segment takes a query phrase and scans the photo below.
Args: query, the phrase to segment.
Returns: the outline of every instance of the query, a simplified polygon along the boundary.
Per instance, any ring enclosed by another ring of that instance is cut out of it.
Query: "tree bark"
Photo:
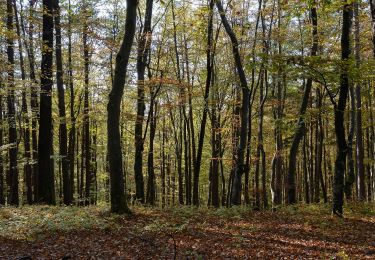
[[[8,116],[7,114],[9,138],[8,138],[10,146],[8,154],[9,154],[9,167],[10,185],[10,189],[9,204],[12,205],[18,206],[19,202],[19,183],[18,179],[17,158],[18,147],[17,140],[16,118],[15,111],[15,100],[14,67],[14,51],[13,32],[14,34],[13,25],[13,5],[12,0],[7,0],[7,33],[8,31],[7,40],[7,49],[8,67],[7,71],[8,77],[7,96],[7,100]]]
[[[244,171],[244,153],[246,148],[247,142],[248,119],[249,103],[249,91],[246,76],[244,72],[240,55],[238,47],[238,41],[236,36],[230,24],[227,19],[221,1],[217,0],[216,5],[218,10],[224,27],[231,41],[233,54],[237,72],[239,77],[241,86],[242,94],[242,106],[241,123],[240,140],[236,155],[237,155],[235,163],[235,169],[231,195],[231,203],[234,205],[241,205],[242,176]]]
[[[352,20],[352,4],[345,4],[343,7],[343,21],[342,25],[341,48],[342,69],[340,78],[339,99],[337,105],[335,105],[335,130],[337,146],[337,152],[336,156],[333,189],[333,206],[332,210],[334,214],[342,216],[343,212],[343,198],[344,178],[346,170],[345,168],[347,152],[347,146],[345,134],[344,115],[349,89],[349,85],[348,60],[351,54],[350,39]]]
[[[108,153],[110,173],[111,191],[111,211],[117,213],[128,213],[130,211],[127,205],[126,196],[124,189],[124,176],[122,166],[122,154],[121,150],[119,126],[120,110],[120,106],[124,88],[127,67],[136,29],[136,14],[138,2],[137,0],[127,0],[125,32],[122,44],[116,58],[116,62],[114,78],[112,89],[109,95],[109,99],[107,108],[108,112],[108,119],[107,123],[108,135]]]
[[[307,79],[305,87],[303,98],[300,109],[299,113],[299,117],[296,131],[295,131],[289,155],[289,162],[287,182],[288,190],[288,204],[293,204],[297,202],[296,197],[296,183],[295,179],[296,159],[298,151],[299,144],[305,133],[305,129],[306,125],[305,120],[305,115],[309,99],[312,86],[312,79],[311,77]],[[314,3],[313,7],[310,9],[312,25],[313,25],[312,35],[313,43],[311,49],[311,56],[316,56],[318,48],[318,32],[317,28],[318,24],[317,17],[317,11]]]
[[[63,191],[63,201],[65,205],[70,205],[72,201],[71,192],[70,174],[69,171],[70,170],[69,163],[67,141],[68,143],[67,129],[66,122],[65,101],[65,97],[63,73],[62,46],[62,35],[60,21],[60,9],[59,0],[54,0],[54,16],[55,28],[56,36],[55,34],[56,44],[55,48],[56,64],[56,79],[58,94],[59,125],[59,161],[61,164],[62,173]]]
[[[143,152],[144,148],[143,131],[143,126],[145,106],[145,96],[144,92],[145,84],[145,69],[148,62],[148,54],[150,49],[152,33],[151,28],[152,15],[153,7],[153,0],[147,0],[146,7],[144,25],[143,31],[141,32],[140,39],[138,47],[137,60],[138,89],[137,108],[137,116],[135,124],[135,153],[134,170],[136,186],[136,198],[143,204],[145,199],[144,194],[144,189],[143,170],[142,172],[143,164]]]
[[[210,7],[207,29],[207,35],[206,58],[206,72],[207,72],[205,85],[204,100],[204,107],[200,129],[199,136],[198,144],[197,153],[195,161],[193,176],[193,203],[195,206],[199,206],[199,180],[200,170],[202,155],[204,140],[205,130],[207,118],[208,109],[208,105],[209,91],[211,83],[212,75],[212,51],[213,29],[213,14],[214,0],[210,0],[209,9]]]

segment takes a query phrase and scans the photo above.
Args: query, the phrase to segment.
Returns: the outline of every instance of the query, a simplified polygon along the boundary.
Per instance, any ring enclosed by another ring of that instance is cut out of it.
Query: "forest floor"
[[[246,208],[200,209],[185,207],[164,210],[141,207],[132,208],[134,214],[123,216],[109,214],[107,208],[96,206],[82,208],[76,207],[25,206],[18,208],[5,207],[0,209],[0,259],[17,259],[28,256],[32,259],[103,259],[187,259],[220,259],[224,258],[239,259],[249,258],[274,259],[375,259],[375,206],[370,204],[353,204],[345,207],[345,218],[332,217],[328,206],[320,205],[301,205],[293,207],[283,207],[273,211],[252,211]]]

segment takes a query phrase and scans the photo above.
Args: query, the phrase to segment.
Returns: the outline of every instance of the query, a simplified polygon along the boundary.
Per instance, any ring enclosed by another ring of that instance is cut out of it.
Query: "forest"
[[[27,0],[1,0],[0,9],[0,259],[187,259],[253,259],[370,259],[375,257],[375,0]]]

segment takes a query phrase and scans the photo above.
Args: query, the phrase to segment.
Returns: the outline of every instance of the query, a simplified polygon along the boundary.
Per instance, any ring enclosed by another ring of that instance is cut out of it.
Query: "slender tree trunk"
[[[143,126],[145,106],[145,96],[144,92],[145,84],[145,69],[148,62],[148,54],[150,49],[151,41],[151,25],[153,6],[153,0],[147,0],[146,5],[145,17],[144,24],[143,32],[141,33],[138,47],[137,60],[138,89],[137,108],[137,118],[135,124],[135,153],[134,170],[136,186],[136,198],[143,204],[145,199],[144,194],[144,183],[142,170],[143,166],[143,152],[144,148],[143,131]]]
[[[72,42],[71,40],[72,36],[71,25],[72,21],[71,12],[71,5],[69,0],[68,13],[68,77],[70,96],[70,112],[71,128],[69,134],[69,145],[68,149],[69,155],[69,162],[70,182],[71,186],[70,191],[70,197],[73,201],[74,187],[74,170],[75,154],[76,132],[76,121],[74,105],[75,100],[74,89],[73,73],[72,58]]]
[[[83,115],[84,143],[84,147],[85,153],[84,151],[85,171],[85,205],[92,204],[92,196],[91,192],[92,186],[92,180],[91,157],[91,140],[90,133],[89,98],[89,47],[87,42],[88,32],[88,12],[87,7],[88,9],[88,5],[85,1],[84,8],[85,8],[84,12],[83,37],[83,44],[84,66],[84,106]]]
[[[10,187],[10,191],[9,204],[18,206],[19,202],[19,183],[18,179],[17,158],[17,153],[18,149],[17,140],[16,117],[15,112],[15,100],[14,67],[14,47],[13,36],[14,32],[13,27],[13,5],[12,0],[7,0],[7,33],[8,31],[7,40],[7,46],[8,68],[7,72],[8,74],[7,102],[8,113],[7,118],[8,119],[9,137],[8,138],[10,146],[9,151],[9,165]]]
[[[147,197],[146,202],[151,205],[155,204],[156,193],[155,184],[156,182],[154,170],[154,141],[156,130],[156,119],[157,107],[157,103],[155,100],[155,95],[154,91],[151,91],[150,94],[151,98],[149,114],[150,118],[149,149],[148,153],[147,166],[148,177],[147,188]]]
[[[358,182],[359,198],[362,201],[366,199],[365,183],[364,164],[364,147],[363,143],[362,120],[362,111],[361,88],[362,83],[357,82],[355,87],[356,105],[356,154]],[[360,34],[359,7],[359,3],[355,1],[354,5],[355,31],[355,52],[356,66],[359,70],[360,64]]]
[[[238,41],[236,36],[230,24],[227,19],[221,1],[217,0],[216,5],[218,10],[224,27],[230,39],[232,44],[232,48],[236,69],[240,80],[242,93],[242,106],[241,123],[240,140],[239,145],[237,151],[237,155],[235,163],[236,166],[234,176],[232,187],[231,200],[232,205],[241,205],[242,176],[244,171],[244,153],[246,148],[247,142],[248,119],[249,105],[250,98],[249,95],[249,91],[246,77],[245,73],[243,69],[241,58],[238,47]]]
[[[322,97],[321,92],[319,86],[316,90],[316,108],[318,112],[317,118],[315,126],[315,171],[314,182],[314,202],[319,204],[320,200],[320,186],[323,188],[323,185],[320,185],[321,184],[322,174],[322,167],[323,145],[323,140],[324,138],[322,124],[321,112],[322,106]]]
[[[31,158],[30,143],[30,130],[27,101],[26,98],[26,83],[25,85],[26,77],[25,68],[23,56],[23,47],[21,39],[21,31],[16,2],[17,1],[13,0],[14,13],[16,25],[16,30],[18,38],[18,45],[20,64],[21,74],[21,78],[23,83],[22,96],[22,103],[21,107],[22,113],[22,118],[24,122],[24,125],[22,130],[23,134],[24,144],[24,155],[26,162],[24,166],[24,177],[26,189],[26,198],[28,204],[32,204],[32,168],[30,162]]]
[[[122,166],[122,155],[120,141],[119,123],[120,113],[120,106],[123,93],[127,69],[127,67],[136,29],[136,16],[138,1],[134,0],[127,0],[126,22],[125,27],[125,32],[122,44],[116,58],[116,62],[114,79],[112,89],[109,96],[108,107],[107,105],[108,115],[107,127],[108,135],[108,154],[110,171],[111,193],[111,211],[118,213],[126,213],[130,211],[127,205],[126,196],[124,189],[124,176]]]
[[[61,167],[62,171],[63,193],[63,201],[65,205],[70,205],[72,201],[71,194],[71,188],[69,168],[68,150],[67,143],[68,139],[67,132],[66,120],[65,103],[65,96],[63,76],[62,46],[61,41],[62,35],[60,21],[60,11],[59,0],[54,0],[54,9],[55,15],[54,17],[56,37],[55,35],[56,43],[55,53],[56,57],[56,78],[58,94],[58,99],[59,121],[59,150]]]
[[[29,19],[28,42],[28,46],[27,50],[29,65],[29,75],[31,82],[31,97],[30,101],[31,107],[31,123],[32,131],[31,129],[32,141],[32,154],[33,164],[32,168],[33,174],[33,187],[34,199],[36,199],[38,195],[38,177],[39,173],[38,166],[38,138],[37,140],[38,133],[37,129],[38,125],[39,108],[38,99],[38,83],[36,79],[35,67],[34,46],[33,33],[34,35],[34,25],[33,21],[34,17],[34,5],[37,0],[29,0]]]
[[[348,138],[347,149],[348,169],[348,173],[345,180],[344,191],[347,198],[348,199],[352,199],[352,191],[353,185],[355,181],[355,162],[353,156],[353,143],[354,139],[355,123],[355,118],[356,114],[355,107],[355,95],[353,85],[352,83],[349,88],[350,102],[351,109],[350,110],[350,118],[349,129]]]
[[[212,75],[212,51],[213,29],[213,14],[214,0],[210,0],[210,9],[207,30],[207,35],[206,58],[206,69],[207,73],[206,77],[204,97],[204,107],[200,129],[198,145],[194,168],[193,181],[193,204],[198,207],[199,204],[199,180],[200,168],[202,156],[206,123],[207,120],[208,106],[209,91],[211,83]]]
[[[373,51],[373,55],[375,58],[375,0],[369,0],[370,4],[371,15],[372,29],[373,34],[372,35]]]
[[[337,105],[335,105],[335,128],[337,147],[337,152],[335,164],[335,170],[333,188],[333,213],[342,217],[343,211],[343,194],[345,170],[345,166],[347,151],[347,145],[345,136],[344,115],[349,89],[349,85],[348,60],[351,54],[350,41],[350,36],[352,21],[352,4],[345,4],[343,7],[343,21],[342,25],[341,48],[342,70],[340,79],[339,98]]]
[[[292,204],[296,203],[296,184],[295,179],[296,159],[298,151],[299,144],[301,140],[305,133],[305,129],[306,125],[305,120],[305,114],[307,107],[309,99],[312,86],[312,78],[308,78],[305,87],[303,98],[300,109],[299,113],[299,117],[296,130],[293,139],[289,155],[289,162],[287,183],[288,189],[288,204]],[[317,10],[314,4],[310,10],[311,18],[313,27],[312,34],[313,43],[311,49],[311,56],[316,56],[318,48],[318,32],[317,28],[318,24],[317,17]]]

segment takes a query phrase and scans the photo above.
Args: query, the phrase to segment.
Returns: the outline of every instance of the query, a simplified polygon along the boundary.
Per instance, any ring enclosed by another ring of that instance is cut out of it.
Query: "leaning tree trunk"
[[[212,49],[213,27],[213,13],[214,1],[210,0],[210,10],[207,31],[207,35],[206,58],[206,69],[207,73],[206,77],[204,97],[204,107],[200,129],[199,136],[197,152],[193,173],[193,204],[198,207],[199,204],[199,180],[200,170],[202,155],[204,139],[206,123],[207,119],[209,90],[210,88],[212,76]]]
[[[350,37],[352,21],[352,4],[345,4],[343,7],[343,21],[342,25],[341,48],[342,69],[340,79],[339,98],[338,102],[335,106],[335,130],[337,146],[337,152],[335,166],[333,189],[333,206],[332,210],[335,215],[342,216],[343,212],[343,204],[344,178],[346,170],[345,163],[346,165],[347,147],[345,134],[344,115],[349,89],[349,67],[348,60],[351,54],[350,41]]]
[[[120,111],[120,107],[123,94],[128,62],[134,38],[136,27],[136,16],[138,1],[136,0],[127,0],[127,5],[125,31],[123,41],[119,51],[116,57],[116,61],[114,77],[112,89],[109,95],[109,99],[107,108],[108,112],[107,128],[108,134],[108,154],[110,175],[111,191],[111,211],[117,213],[128,213],[130,211],[127,205],[126,196],[124,189],[124,176],[122,166],[122,153],[119,127]]]
[[[311,77],[307,79],[305,87],[303,98],[300,109],[298,122],[297,124],[297,128],[295,132],[290,150],[289,157],[289,162],[287,182],[288,192],[288,201],[287,199],[288,204],[293,204],[297,202],[296,197],[296,179],[295,175],[296,167],[296,160],[299,144],[305,133],[305,114],[307,107],[309,99],[312,86],[312,79]],[[310,11],[313,28],[312,34],[313,42],[311,49],[311,56],[316,56],[318,48],[317,13],[316,7],[313,6]]]
[[[221,1],[217,0],[216,3],[217,8],[220,14],[221,20],[226,31],[230,39],[232,44],[232,48],[235,64],[240,81],[241,85],[242,93],[242,106],[241,121],[240,140],[239,145],[237,151],[236,150],[237,155],[235,163],[236,167],[235,169],[233,183],[232,182],[231,203],[234,205],[241,205],[242,176],[244,172],[244,154],[246,147],[248,120],[249,102],[250,98],[249,95],[249,91],[247,81],[245,73],[243,69],[241,58],[238,47],[238,41],[236,36],[230,24],[227,19]]]

